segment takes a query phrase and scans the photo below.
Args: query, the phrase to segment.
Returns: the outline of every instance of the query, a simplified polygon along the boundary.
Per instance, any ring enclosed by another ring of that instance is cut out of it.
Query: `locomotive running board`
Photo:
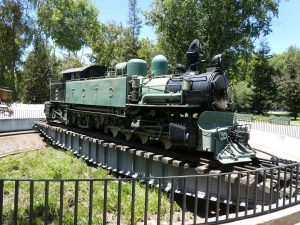
[[[52,144],[71,152],[75,155],[95,165],[130,177],[149,178],[153,185],[158,186],[158,179],[153,179],[156,177],[170,177],[169,179],[164,179],[160,186],[164,191],[169,191],[174,184],[176,193],[184,193],[187,195],[209,200],[214,201],[219,201],[224,203],[237,204],[243,206],[251,207],[259,205],[269,205],[279,200],[282,195],[282,190],[274,190],[261,181],[261,172],[255,172],[255,175],[251,174],[241,177],[241,173],[229,173],[219,176],[222,172],[218,170],[210,170],[204,166],[194,167],[179,160],[161,155],[155,155],[154,153],[136,149],[91,137],[59,127],[49,125],[43,122],[35,122],[34,128],[39,130]],[[178,179],[172,179],[171,177],[179,177],[180,176],[192,176],[185,178],[185,183]],[[277,185],[274,177],[273,182]],[[195,176],[200,174],[204,176]],[[210,174],[209,177],[204,174]],[[209,193],[205,192],[209,189]]]

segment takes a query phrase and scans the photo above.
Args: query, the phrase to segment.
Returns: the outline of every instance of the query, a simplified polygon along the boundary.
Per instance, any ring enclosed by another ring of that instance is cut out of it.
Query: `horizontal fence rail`
[[[228,222],[273,212],[299,203],[299,163],[290,165],[280,166],[252,171],[206,175],[174,177],[127,178],[119,179],[112,178],[104,179],[0,179],[0,224],[136,224],[147,224],[151,222],[157,224],[165,223],[172,224],[214,224]],[[194,196],[189,196],[184,192],[180,194],[175,194],[175,189],[178,184],[187,187],[188,182],[194,182],[196,191],[198,185],[206,185],[206,199],[199,199],[197,191]],[[227,189],[228,197],[222,203],[219,195],[212,195],[212,189]],[[168,188],[168,192],[162,191],[167,187],[163,186],[170,181],[172,185]],[[232,180],[225,185],[221,180]],[[211,185],[213,180],[218,181],[216,186]],[[168,198],[167,202],[163,202],[163,198]],[[243,184],[248,188],[242,189]],[[262,189],[266,191],[259,192]]]

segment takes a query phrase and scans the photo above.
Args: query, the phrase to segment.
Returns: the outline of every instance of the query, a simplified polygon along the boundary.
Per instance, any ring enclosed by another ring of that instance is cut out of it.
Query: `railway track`
[[[274,203],[280,204],[281,200],[290,199],[294,196],[299,194],[299,168],[297,163],[279,159],[272,155],[270,160],[258,158],[248,163],[243,163],[231,165],[223,165],[198,153],[193,152],[183,153],[178,150],[172,151],[163,149],[159,146],[155,145],[145,145],[130,141],[126,141],[121,138],[111,136],[103,134],[98,131],[81,129],[67,126],[56,122],[47,123],[46,121],[39,121],[34,125],[51,143],[69,151],[93,164],[130,177],[149,178],[153,185],[158,185],[167,191],[176,186],[175,191],[179,193],[185,193],[191,196],[213,200],[219,202],[241,205],[248,207],[259,205],[270,205]],[[182,182],[174,182],[173,178],[177,176],[190,176],[183,178]],[[170,177],[161,183],[153,177],[166,177]]]

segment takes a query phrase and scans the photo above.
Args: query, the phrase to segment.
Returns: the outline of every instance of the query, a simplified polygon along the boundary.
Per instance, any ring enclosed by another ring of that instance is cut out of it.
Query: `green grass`
[[[292,125],[299,125],[300,127],[300,120],[291,120],[290,123]]]
[[[76,178],[111,178],[108,171],[87,166],[85,162],[76,158],[68,152],[59,151],[52,148],[48,148],[41,150],[7,157],[0,159],[0,178],[30,178],[41,179],[46,178],[53,179]],[[34,217],[34,224],[43,224],[45,205],[45,181],[36,181],[34,185],[34,203],[33,207]],[[30,185],[28,181],[19,181],[18,216],[19,224],[28,224],[29,218],[29,201]],[[64,207],[63,224],[73,224],[74,218],[75,194],[74,195],[75,184],[72,180],[64,183]],[[3,224],[12,224],[14,208],[14,199],[15,181],[4,181],[3,219]],[[93,184],[93,224],[100,224],[103,220],[104,181],[95,181]],[[89,196],[90,182],[79,182],[78,205],[78,224],[87,224],[88,220]],[[48,217],[51,224],[58,224],[59,206],[59,197],[60,187],[59,182],[49,182],[49,206]],[[117,208],[118,200],[118,181],[108,182],[107,203],[107,221],[112,224],[116,223]],[[121,215],[122,223],[126,224],[130,223],[131,196],[132,186],[132,182],[122,182]],[[140,183],[136,183],[135,206],[135,221],[142,221],[143,219],[145,194],[144,185]],[[149,192],[148,212],[148,216],[157,215],[158,190],[152,187]],[[161,199],[161,210],[162,220],[167,220],[169,213],[169,200],[167,194],[163,193]],[[175,211],[179,210],[179,206],[175,204]]]
[[[271,117],[273,116],[258,115],[255,115],[254,118],[255,121],[268,122],[272,121],[271,120]],[[298,117],[295,121],[295,119],[291,117],[290,124],[293,125],[300,125],[300,117]]]

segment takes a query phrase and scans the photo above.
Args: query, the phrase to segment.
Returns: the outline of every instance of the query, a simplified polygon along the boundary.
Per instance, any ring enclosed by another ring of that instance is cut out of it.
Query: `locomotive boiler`
[[[186,52],[187,62],[186,66],[178,65],[174,73],[168,75],[168,61],[162,54],[153,58],[151,64],[151,71],[147,75],[147,63],[140,59],[132,59],[127,62],[120,63],[113,69],[98,65],[69,69],[62,72],[63,78],[58,80],[51,80],[51,86],[50,101],[45,103],[45,112],[48,120],[59,120],[67,125],[98,129],[106,133],[110,133],[114,136],[123,136],[126,140],[137,139],[144,144],[148,142],[162,143],[165,149],[177,149],[188,152],[190,151],[207,152],[215,159],[223,163],[233,163],[249,161],[256,156],[248,144],[249,136],[249,130],[247,126],[241,126],[234,123],[234,113],[224,112],[230,99],[230,92],[231,88],[223,66],[224,55],[220,54],[212,58],[212,66],[203,73],[199,72],[199,66],[203,61],[201,43],[196,39],[191,44]]]

